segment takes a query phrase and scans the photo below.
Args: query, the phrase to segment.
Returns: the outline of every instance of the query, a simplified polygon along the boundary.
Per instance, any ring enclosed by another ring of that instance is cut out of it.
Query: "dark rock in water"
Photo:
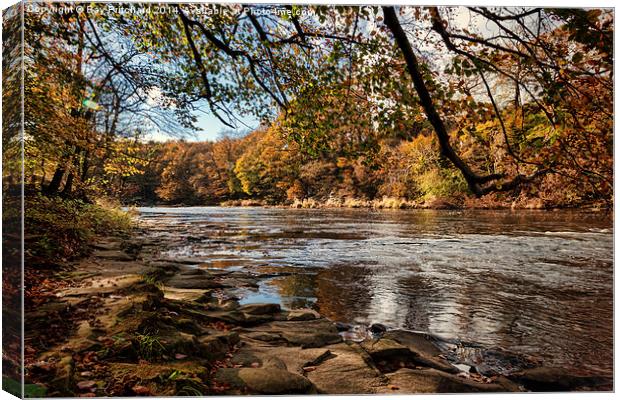
[[[352,328],[352,325],[340,322],[335,322],[335,324],[334,324],[338,332],[348,331],[349,330]]]
[[[547,367],[538,367],[529,369],[510,375],[509,378],[520,383],[529,390],[539,392],[562,391],[568,391],[584,389],[607,391],[613,389],[613,383],[610,378],[591,376],[580,376],[559,368]]]
[[[447,352],[446,356],[450,361],[458,363],[463,363],[474,366],[477,373],[487,376],[502,375],[509,375],[527,369],[535,368],[541,365],[533,361],[528,357],[519,354],[515,354],[501,349],[495,348],[488,349],[480,347],[472,347],[468,345],[461,345]]]
[[[461,370],[439,357],[442,353],[433,341],[432,337],[425,334],[401,330],[394,330],[386,333],[381,340],[388,340],[406,348],[406,350],[398,353],[398,358],[391,361],[407,361],[412,362],[416,365],[424,366],[451,373],[457,373]],[[401,358],[407,358],[404,360]]]
[[[252,315],[256,315],[275,314],[280,312],[281,308],[279,304],[264,303],[266,304],[248,304],[243,306],[238,310],[244,313]]]
[[[378,323],[373,323],[368,329],[373,335],[378,336],[382,335],[383,334],[387,331],[387,327],[385,325]]]

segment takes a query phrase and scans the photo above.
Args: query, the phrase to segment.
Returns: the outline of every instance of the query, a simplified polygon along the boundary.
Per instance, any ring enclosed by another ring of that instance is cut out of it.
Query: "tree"
[[[605,172],[585,166],[582,160],[570,160],[575,151],[584,151],[584,143],[565,137],[566,133],[584,124],[577,118],[585,101],[596,105],[595,114],[610,115],[610,90],[602,90],[603,97],[587,92],[585,82],[605,87],[611,77],[609,46],[601,44],[608,42],[613,31],[612,14],[601,10],[571,10],[558,12],[539,9],[435,8],[385,7],[381,9],[360,7],[310,7],[315,15],[300,17],[294,13],[283,17],[264,11],[273,8],[224,6],[216,17],[194,13],[190,7],[179,6],[173,20],[166,16],[136,23],[142,43],[154,43],[143,29],[156,25],[153,35],[163,35],[170,41],[157,49],[161,61],[174,64],[189,79],[167,80],[169,88],[178,88],[180,84],[192,94],[187,103],[205,99],[211,109],[224,123],[233,125],[234,111],[254,112],[265,118],[281,113],[292,122],[289,137],[311,153],[319,151],[329,142],[327,136],[347,137],[349,130],[337,131],[353,121],[364,121],[368,132],[415,130],[408,137],[415,137],[420,128],[415,125],[421,112],[435,132],[443,156],[460,171],[473,194],[480,196],[493,192],[517,189],[549,173],[588,179],[596,193],[609,193],[609,164],[604,149],[609,145],[610,127],[601,125],[586,131],[597,136],[600,145],[596,150],[605,161]],[[509,158],[501,165],[482,171],[457,152],[450,136],[452,123],[450,113],[463,116],[482,115],[486,120],[497,119],[504,138],[503,146]],[[506,108],[493,88],[504,94],[513,89],[513,112],[543,113],[552,131],[561,130],[563,134],[550,134],[536,147],[516,129],[510,130],[505,121]],[[461,27],[443,17],[470,12],[480,23]],[[371,113],[362,114],[353,108],[360,102],[370,104]],[[404,59],[410,80],[402,80],[400,57]],[[397,14],[417,22],[405,28]],[[432,28],[436,34],[420,36],[419,29]],[[586,53],[598,66],[582,65]],[[377,141],[360,140],[358,151]],[[437,62],[430,62],[423,53],[433,51]],[[277,107],[278,112],[267,112],[269,102]],[[476,27],[494,24],[488,33]],[[378,60],[383,69],[371,65]],[[391,43],[391,37],[395,41],[397,53]],[[466,107],[455,110],[457,104]]]

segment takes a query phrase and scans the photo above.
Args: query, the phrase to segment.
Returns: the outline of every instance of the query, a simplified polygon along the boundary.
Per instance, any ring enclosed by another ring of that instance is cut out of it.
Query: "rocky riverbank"
[[[611,379],[579,376],[547,367],[528,357],[502,353],[496,350],[468,347],[476,355],[477,363],[464,362],[462,342],[449,343],[427,334],[389,329],[378,324],[360,332],[349,325],[327,320],[311,309],[284,310],[277,304],[240,304],[230,290],[241,287],[256,287],[259,281],[270,276],[241,271],[209,270],[195,267],[197,260],[162,258],[157,239],[105,238],[92,245],[95,250],[90,257],[72,264],[50,281],[47,300],[26,312],[27,380],[47,396],[96,396],[254,394],[381,394],[597,390],[612,390]]]

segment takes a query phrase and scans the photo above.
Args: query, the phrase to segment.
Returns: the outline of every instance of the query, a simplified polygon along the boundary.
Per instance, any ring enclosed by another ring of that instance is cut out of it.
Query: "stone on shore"
[[[228,384],[231,388],[240,390],[247,389],[252,394],[278,395],[279,394],[309,394],[316,393],[316,389],[312,383],[304,377],[298,374],[292,373],[284,369],[276,368],[223,368],[218,370],[215,376],[216,381],[221,384]]]
[[[307,372],[306,376],[316,387],[320,393],[339,394],[371,394],[383,392],[387,383],[386,378],[375,368],[369,364],[362,351],[347,343],[340,343],[326,347],[330,352],[331,357],[326,359],[317,365],[315,369]]]
[[[340,343],[342,340],[335,327],[331,322],[322,318],[309,321],[275,321],[263,324],[255,328],[249,330],[246,332],[277,334],[292,346],[299,346],[303,348],[322,347],[329,344]]]

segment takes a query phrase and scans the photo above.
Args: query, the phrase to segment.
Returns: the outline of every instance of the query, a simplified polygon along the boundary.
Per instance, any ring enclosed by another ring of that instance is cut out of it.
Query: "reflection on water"
[[[609,376],[612,370],[613,246],[612,220],[609,215],[576,212],[440,211],[297,210],[252,208],[141,208],[141,220],[167,245],[166,256],[199,259],[203,268],[240,269],[287,274],[262,281],[258,290],[239,290],[243,302],[278,302],[287,308],[313,307],[332,320],[365,324],[378,322],[389,326],[430,332],[442,336],[476,342],[542,357],[546,363]]]

